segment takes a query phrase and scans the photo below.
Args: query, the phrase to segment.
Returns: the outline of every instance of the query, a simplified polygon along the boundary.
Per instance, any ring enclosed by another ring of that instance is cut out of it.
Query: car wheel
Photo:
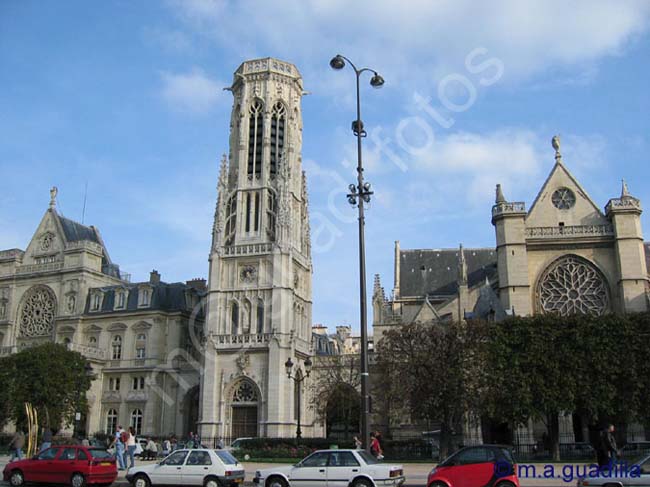
[[[373,487],[371,482],[369,480],[365,479],[359,479],[355,481],[354,480],[353,487]]]
[[[209,477],[211,478],[207,478],[204,483],[204,487],[221,487],[221,485],[218,479],[213,477]]]
[[[151,483],[149,479],[146,475],[140,474],[135,477],[133,482],[133,486],[136,487],[151,487]]]
[[[514,484],[511,482],[507,481],[503,481],[498,483],[497,483],[495,487],[514,487]]]
[[[278,476],[273,476],[267,481],[266,486],[267,487],[288,487],[287,482],[282,477]]]
[[[10,473],[9,481],[11,486],[16,487],[23,486],[25,482],[24,479],[24,474],[19,470],[15,470]]]
[[[447,485],[442,482],[436,481],[437,482],[433,482],[427,487],[447,487]]]
[[[86,483],[86,480],[83,474],[79,473],[74,473],[71,478],[71,486],[74,487],[85,487]]]

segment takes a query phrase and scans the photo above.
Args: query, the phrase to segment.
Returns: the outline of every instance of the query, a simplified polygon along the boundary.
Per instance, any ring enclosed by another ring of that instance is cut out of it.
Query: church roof
[[[55,212],[54,214],[56,215],[60,223],[66,238],[69,242],[76,241],[91,241],[101,245],[102,243],[95,228],[86,226],[62,216]]]
[[[448,296],[456,294],[458,289],[457,282],[459,278],[459,249],[428,249],[404,250],[400,251],[400,295],[404,297],[433,296]],[[464,251],[467,268],[468,278],[468,286],[472,287],[484,281],[486,277],[492,280],[497,274],[497,257],[495,249],[490,248],[466,249]]]

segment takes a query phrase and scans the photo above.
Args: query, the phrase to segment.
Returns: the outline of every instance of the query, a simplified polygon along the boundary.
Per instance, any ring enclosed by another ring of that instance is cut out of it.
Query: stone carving
[[[258,397],[257,392],[255,387],[252,383],[247,380],[242,380],[235,389],[233,396],[233,402],[258,402]]]
[[[19,326],[19,333],[21,337],[28,337],[45,336],[51,334],[53,330],[56,311],[56,301],[53,293],[49,288],[42,286],[38,286],[30,289],[27,293],[24,299],[20,315]]]
[[[582,314],[601,315],[609,311],[609,298],[608,287],[603,276],[595,266],[587,261],[576,256],[567,256],[553,263],[544,273],[540,279],[538,287],[538,304],[543,313],[556,313],[563,316],[574,314]]]
[[[246,375],[247,375],[248,369],[250,366],[250,359],[249,355],[244,352],[243,352],[238,355],[238,356],[236,360],[236,364],[238,369],[241,374]]]
[[[246,265],[241,267],[240,274],[240,280],[244,283],[252,283],[256,282],[257,278],[258,271],[256,266],[252,265]]]
[[[49,206],[51,207],[49,208],[54,208],[56,204],[56,199],[58,192],[58,188],[55,186],[51,188],[50,193],[50,197],[51,197]]]
[[[76,296],[73,294],[69,294],[67,297],[67,309],[69,313],[73,313],[75,309],[76,301]]]
[[[52,246],[52,245],[55,235],[50,232],[48,232],[41,238],[40,247],[42,251],[49,251]]]

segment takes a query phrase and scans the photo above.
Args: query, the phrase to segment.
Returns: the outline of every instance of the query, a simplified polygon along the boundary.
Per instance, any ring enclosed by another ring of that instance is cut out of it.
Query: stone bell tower
[[[290,437],[295,434],[297,411],[300,407],[304,436],[312,436],[312,419],[304,391],[307,381],[300,387],[287,377],[284,363],[290,358],[300,366],[309,355],[311,339],[312,273],[306,179],[301,167],[301,99],[303,92],[301,75],[294,65],[271,58],[245,61],[235,72],[231,91],[234,98],[230,127],[230,152],[221,161],[210,258],[208,306],[199,427],[202,436],[230,438],[255,436]]]

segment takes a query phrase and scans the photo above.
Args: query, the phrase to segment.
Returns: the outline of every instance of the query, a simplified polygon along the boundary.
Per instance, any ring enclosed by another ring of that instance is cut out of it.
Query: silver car
[[[590,470],[588,470],[588,475],[579,479],[577,483],[577,487],[598,487],[602,486],[613,487],[650,487],[650,455],[646,455],[634,461],[621,461],[609,467],[603,467],[599,472],[595,466]]]

